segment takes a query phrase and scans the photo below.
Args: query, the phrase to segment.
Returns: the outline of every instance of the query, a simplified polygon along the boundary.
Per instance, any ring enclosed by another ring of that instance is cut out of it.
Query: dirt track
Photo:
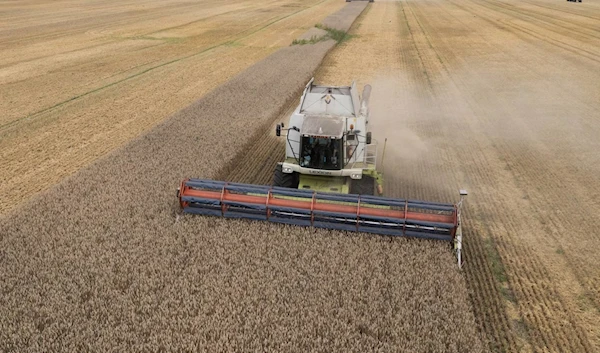
[[[98,1],[38,1],[0,4],[0,182],[0,212],[5,212],[140,134],[279,48],[287,46],[297,37],[329,14],[344,6],[342,2],[331,0],[294,1],[290,0],[260,1],[237,0],[228,2],[209,0],[199,2],[129,1],[112,2]]]
[[[600,7],[590,2],[573,6],[570,2],[432,1],[378,2],[370,6],[353,32],[355,38],[338,47],[328,57],[317,76],[320,82],[348,83],[352,80],[373,85],[373,128],[381,143],[388,136],[386,163],[386,192],[393,196],[456,202],[459,187],[470,191],[466,209],[467,249],[466,273],[476,317],[493,350],[589,352],[600,350],[600,240],[596,235],[600,222],[600,183],[597,176],[600,169],[600,51]],[[247,160],[261,160],[255,171],[270,169],[272,158],[281,158],[283,146],[269,131]],[[228,175],[230,180],[269,183],[268,171],[257,175],[248,170],[252,164],[246,161]]]

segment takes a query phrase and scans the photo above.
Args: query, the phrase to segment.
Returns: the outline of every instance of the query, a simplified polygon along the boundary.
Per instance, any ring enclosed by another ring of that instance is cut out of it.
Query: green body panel
[[[324,192],[330,192],[344,194],[349,194],[349,182],[347,177],[325,176],[320,176],[301,174],[298,189],[309,189]]]
[[[375,178],[376,183],[379,189],[383,190],[384,178],[383,173],[376,171],[378,170],[372,169],[363,169],[363,175],[367,175],[372,177]]]
[[[316,176],[314,175],[300,174],[300,182],[298,188],[301,189],[309,189],[326,192],[331,192],[347,194],[349,193],[349,186],[350,184],[349,177]],[[379,189],[383,190],[384,176],[382,172],[378,172],[375,168],[376,165],[364,163],[362,166],[361,163],[356,163],[354,167],[362,168],[363,175],[370,176],[374,178]],[[284,162],[292,164],[298,164],[295,158],[286,158]]]

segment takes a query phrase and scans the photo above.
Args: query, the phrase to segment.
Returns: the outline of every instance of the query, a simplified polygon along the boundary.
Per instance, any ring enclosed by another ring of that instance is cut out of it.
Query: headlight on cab
[[[294,170],[290,167],[285,166],[283,167],[282,168],[282,172],[288,174],[292,173],[293,171]]]
[[[351,179],[356,179],[354,180],[362,179],[362,173],[352,173],[351,175]]]

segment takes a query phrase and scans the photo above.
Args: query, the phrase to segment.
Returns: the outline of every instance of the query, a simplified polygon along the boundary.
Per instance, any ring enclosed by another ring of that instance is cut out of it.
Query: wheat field
[[[17,211],[1,217],[2,279],[0,334],[1,350],[14,351],[116,350],[149,351],[193,350],[198,351],[366,351],[446,351],[483,350],[471,312],[464,283],[445,244],[399,240],[256,223],[180,215],[174,193],[179,181],[186,176],[211,177],[223,172],[244,146],[249,146],[280,115],[335,43],[330,40],[316,44],[283,48],[211,92],[144,135],[26,203]],[[350,4],[337,20],[345,31],[367,3]]]
[[[600,7],[592,1],[577,3],[540,0],[449,0],[352,2],[275,0],[271,1],[125,2],[33,0],[0,4],[0,96],[0,352],[126,351],[561,352],[597,352],[600,348],[598,225],[598,75]],[[449,244],[186,215],[181,213],[175,194],[181,180],[190,176],[269,185],[276,162],[283,158],[285,141],[274,135],[274,124],[287,121],[303,88],[311,77],[324,84],[372,83],[372,131],[380,143],[387,136],[385,193],[390,196],[456,203],[460,187],[470,191],[464,210],[466,264],[459,272]],[[330,40],[306,45],[289,45],[319,23],[349,33],[340,44]]]

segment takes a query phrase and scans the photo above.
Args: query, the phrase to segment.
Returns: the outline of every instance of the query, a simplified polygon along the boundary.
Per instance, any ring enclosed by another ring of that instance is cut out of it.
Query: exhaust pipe
[[[367,116],[368,114],[368,108],[371,91],[372,86],[368,84],[366,85],[365,85],[363,90],[361,102],[361,105],[359,113],[362,116]]]

